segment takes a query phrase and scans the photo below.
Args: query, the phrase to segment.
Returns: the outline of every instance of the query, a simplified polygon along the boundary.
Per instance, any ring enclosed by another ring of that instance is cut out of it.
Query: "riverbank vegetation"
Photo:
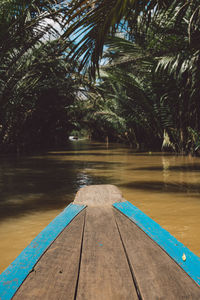
[[[186,1],[181,0],[169,1],[105,0],[83,1],[79,0],[63,1],[44,0],[42,1],[4,0],[0,12],[0,143],[1,151],[24,151],[58,145],[64,145],[71,131],[85,129],[93,139],[109,140],[127,143],[136,150],[168,150],[180,153],[198,154],[200,150],[200,74],[200,0]]]

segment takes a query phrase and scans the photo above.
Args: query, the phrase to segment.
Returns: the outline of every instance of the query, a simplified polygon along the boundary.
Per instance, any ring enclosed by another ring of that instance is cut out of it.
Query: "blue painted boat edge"
[[[35,265],[43,254],[70,222],[87,206],[83,205],[69,204],[62,212],[39,233],[36,237],[21,253],[9,266],[0,276],[0,300],[8,300],[12,298],[20,286],[29,274],[33,269]]]
[[[200,258],[196,255],[180,242],[166,230],[157,223],[152,219],[145,214],[139,209],[129,202],[125,201],[126,202],[122,202],[114,203],[113,206],[129,218],[149,236],[153,240],[165,251],[166,251],[171,258],[200,286]],[[181,259],[184,253],[186,257],[186,260]]]

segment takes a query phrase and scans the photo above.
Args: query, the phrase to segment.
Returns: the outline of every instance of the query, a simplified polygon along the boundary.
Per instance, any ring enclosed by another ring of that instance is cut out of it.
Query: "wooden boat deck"
[[[120,202],[124,200],[118,190],[113,186],[93,186],[91,187],[83,188],[76,196],[74,203],[87,205],[59,235],[42,256],[14,295],[13,300],[34,299],[68,299],[106,300],[131,299],[167,299],[171,300],[176,299],[200,299],[200,289],[198,284],[154,241],[150,237],[125,215],[115,208],[110,205],[116,202]]]

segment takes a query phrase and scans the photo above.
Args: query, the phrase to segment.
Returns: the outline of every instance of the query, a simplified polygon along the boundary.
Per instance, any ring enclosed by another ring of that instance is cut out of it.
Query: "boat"
[[[157,223],[132,204],[125,199],[117,187],[113,185],[94,185],[81,188],[77,193],[73,202],[63,210],[22,252],[0,276],[0,300],[19,299],[68,299],[94,300],[143,299],[165,299],[174,300],[183,299],[200,300],[200,258],[193,253]]]
[[[69,140],[73,141],[77,141],[78,140],[78,136],[69,136]]]

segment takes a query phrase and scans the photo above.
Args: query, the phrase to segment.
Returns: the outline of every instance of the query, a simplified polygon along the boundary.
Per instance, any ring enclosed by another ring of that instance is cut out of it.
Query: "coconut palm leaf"
[[[149,16],[158,9],[162,9],[167,7],[170,5],[170,1],[144,0],[146,1],[130,0],[95,0],[91,1],[75,0],[71,0],[70,3],[71,8],[68,13],[69,15],[64,26],[68,26],[62,38],[73,35],[76,39],[79,34],[79,36],[77,44],[72,51],[74,57],[82,57],[83,65],[90,64],[92,75],[95,76],[95,69],[98,69],[99,64],[99,60],[102,56],[105,39],[111,34],[115,32],[117,28],[119,28],[123,21],[125,27],[127,27],[129,18],[134,18],[134,22],[136,22],[138,17],[141,13],[146,16],[147,20],[150,20]]]

